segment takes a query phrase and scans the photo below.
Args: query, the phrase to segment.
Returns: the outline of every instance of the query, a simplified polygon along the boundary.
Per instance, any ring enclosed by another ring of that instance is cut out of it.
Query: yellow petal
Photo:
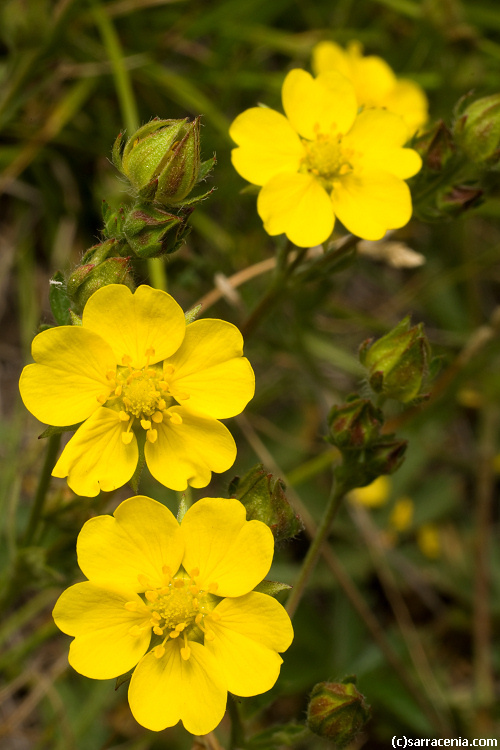
[[[353,173],[342,178],[341,184],[332,193],[333,208],[339,219],[350,232],[364,239],[371,240],[377,240],[382,238],[387,230],[404,226],[410,220],[412,212],[411,195],[405,182],[386,172],[367,172],[360,175]]]
[[[150,730],[157,731],[173,726],[181,719],[187,731],[195,735],[207,734],[216,728],[224,716],[227,697],[227,690],[221,671],[214,658],[203,645],[190,641],[191,655],[187,661],[180,656],[180,645],[177,641],[170,641],[166,643],[164,656],[158,660],[152,651],[140,661],[131,678],[128,697],[131,710],[137,722]]]
[[[331,202],[326,192],[314,176],[303,174],[284,174],[273,177],[261,190],[258,197],[257,207],[265,229],[271,235],[285,233],[291,242],[300,247],[312,247],[320,244],[327,240],[333,231],[334,217]]]
[[[123,674],[135,666],[148,648],[151,634],[151,627],[146,628],[138,635],[130,635],[130,629],[134,626],[140,626],[145,620],[145,606],[139,597],[132,591],[113,589],[106,589],[89,582],[82,582],[70,587],[62,593],[55,605],[53,615],[56,625],[65,633],[76,638],[70,645],[69,662],[74,669],[87,677],[98,679],[109,679]],[[128,601],[134,601],[140,611],[132,612],[124,607]]]
[[[352,73],[350,63],[347,54],[338,44],[328,41],[323,41],[314,46],[312,53],[312,67],[315,75],[334,70],[338,71],[347,78],[351,80]]]
[[[388,64],[381,58],[377,56],[360,57],[356,60],[351,58],[351,62],[353,73],[351,79],[354,85],[359,104],[367,106],[381,106],[381,102],[392,90],[396,84],[396,76]]]
[[[116,489],[130,480],[136,468],[138,459],[138,449],[135,435],[129,444],[125,445],[122,440],[124,424],[119,417],[119,413],[107,408],[101,407],[80,427],[64,449],[52,473],[56,477],[68,477],[68,485],[77,494],[92,497],[98,495],[100,490],[109,491]]]
[[[274,548],[273,532],[261,521],[246,521],[245,507],[236,499],[204,498],[193,505],[187,512],[181,524],[181,529],[185,542],[185,552],[183,565],[186,570],[197,568],[200,572],[199,586],[207,589],[213,582],[218,584],[217,595],[234,597],[245,594],[254,588],[267,574],[271,565]]]
[[[155,479],[171,489],[182,491],[189,485],[197,488],[206,486],[210,480],[212,471],[223,472],[231,467],[236,457],[236,445],[230,433],[224,425],[212,418],[194,414],[182,407],[172,407],[168,413],[182,417],[182,421],[179,425],[167,419],[162,423],[157,425],[158,437],[154,443],[147,442],[145,446],[145,455],[148,468]]]
[[[185,319],[182,309],[169,294],[145,285],[138,287],[134,294],[124,285],[114,284],[103,287],[95,292],[86,304],[82,319],[83,328],[94,331],[107,341],[114,351],[117,363],[121,364],[123,356],[131,357],[131,365],[136,368],[143,368],[148,360],[148,351],[154,350],[154,354],[149,357],[150,364],[158,362],[171,355],[179,346],[183,340],[185,329]]]
[[[315,80],[306,70],[294,69],[286,76],[282,89],[283,107],[293,127],[304,137],[313,141],[319,132],[326,134],[334,132],[346,133],[351,126],[356,116],[358,106],[353,86],[349,80],[336,71],[332,71],[320,74]]]
[[[149,497],[135,496],[122,502],[114,512],[114,516],[102,515],[92,518],[85,523],[78,537],[77,544],[78,563],[84,575],[94,583],[102,585],[109,582],[136,592],[143,592],[147,587],[137,579],[139,575],[144,576],[154,588],[164,585],[162,569],[165,564],[175,575],[181,563],[184,549],[183,539],[178,522],[168,508]]]
[[[51,425],[64,426],[78,423],[85,419],[99,407],[97,397],[110,391],[110,385],[106,377],[106,371],[115,369],[116,361],[111,348],[101,337],[80,327],[63,326],[49,329],[37,335],[32,342],[32,356],[38,364],[29,365],[24,368],[20,381],[21,396],[26,407],[40,421]]]
[[[413,135],[421,126],[425,124],[428,118],[428,102],[425,93],[421,87],[413,81],[405,79],[400,79],[381,103],[384,106],[390,111],[400,115],[405,121],[409,130],[409,134]]]
[[[390,112],[380,109],[368,109],[360,113],[349,133],[343,140],[343,147],[352,149],[359,154],[356,158],[363,168],[370,171],[385,171],[403,179],[407,179],[417,173],[421,167],[422,161],[418,153],[414,150],[401,148],[408,139],[408,129],[402,118]]]
[[[240,175],[250,182],[259,185],[263,185],[274,175],[283,172],[294,172],[298,170],[303,151],[302,143],[285,116],[271,109],[262,107],[255,107],[247,110],[238,116],[232,124],[229,131],[231,137],[240,147],[232,150],[232,163]]]
[[[293,637],[293,629],[289,616],[281,605],[271,597],[257,592],[252,592],[244,596],[233,599],[225,599],[217,605],[215,610],[221,619],[209,624],[215,635],[214,640],[206,642],[206,647],[214,656],[224,674],[229,691],[240,696],[251,696],[266,692],[274,685],[278,677],[282,661],[277,652],[285,651],[291,644]]]
[[[173,366],[175,370],[173,375],[167,377],[172,395],[176,398],[176,393],[187,393],[190,397],[183,406],[187,408],[215,418],[228,418],[240,413],[254,394],[255,382],[253,371],[247,359],[242,357],[243,349],[243,339],[240,332],[234,325],[221,320],[203,319],[192,323],[187,328],[184,340],[178,351],[164,363],[165,367]]]

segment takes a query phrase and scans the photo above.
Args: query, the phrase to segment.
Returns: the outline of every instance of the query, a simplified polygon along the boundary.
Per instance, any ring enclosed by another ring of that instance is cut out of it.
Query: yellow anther
[[[174,587],[179,588],[183,588],[184,586],[184,579],[180,578],[176,579],[175,579],[173,583]]]
[[[219,588],[217,583],[214,582],[210,584],[208,588],[208,592],[212,594],[215,594],[218,589]]]
[[[181,656],[184,660],[188,660],[189,659],[191,654],[191,650],[189,646],[188,645],[187,637],[184,633],[184,645],[180,650]]]
[[[124,366],[127,366],[131,364],[132,360],[132,358],[128,355],[123,355],[121,361]]]
[[[129,630],[129,635],[136,637],[141,635],[143,630],[140,626],[136,625],[133,625]]]
[[[133,612],[137,611],[137,604],[135,601],[131,601],[124,604],[125,609],[131,612]]]
[[[157,423],[161,423],[163,420],[163,415],[161,411],[156,411],[152,416],[151,418],[153,422]]]
[[[122,392],[122,386],[120,383],[115,389],[114,393],[117,397],[121,396]]]
[[[146,434],[147,440],[151,443],[152,443],[156,442],[158,435],[158,433],[156,429],[149,429]]]
[[[116,374],[115,370],[111,370],[111,369],[106,372],[106,378],[109,380],[114,380]]]
[[[162,568],[162,573],[166,576],[171,577],[172,573],[172,572],[169,566],[165,565],[163,565]]]
[[[187,626],[187,624],[183,622],[176,625],[175,630],[179,632],[182,632]]]
[[[190,398],[190,394],[189,394],[185,392],[177,392],[175,396],[176,399],[179,400],[187,400]]]
[[[107,401],[108,397],[108,395],[106,394],[102,394],[97,397],[97,401],[102,405],[103,404]]]
[[[159,380],[158,385],[162,391],[166,391],[168,390],[169,386],[168,382],[164,381],[160,381]]]
[[[122,442],[126,445],[130,444],[132,441],[133,436],[133,432],[126,431],[128,432],[123,432],[121,438],[122,438]]]
[[[153,650],[156,658],[159,659],[163,657],[165,653],[165,648],[163,644],[162,644],[155,646]]]
[[[180,634],[180,631],[172,630],[169,634],[172,639],[173,639],[177,638]]]
[[[149,347],[145,352],[145,356],[148,357],[154,356],[155,354],[155,350],[153,347]]]
[[[169,364],[165,364],[163,370],[165,375],[169,376],[170,375],[174,373],[175,369],[172,365]]]
[[[124,422],[125,422],[129,421],[130,417],[131,416],[124,411],[122,409],[119,413],[119,419]]]
[[[156,625],[162,618],[160,614],[158,612],[154,611],[151,613],[152,619],[152,624],[154,624]]]
[[[200,574],[200,572],[198,568],[196,567],[191,570],[189,574],[192,579],[193,579],[199,576]]]
[[[214,611],[210,613],[210,616],[214,622],[220,621],[221,619],[221,618],[220,614]]]
[[[198,609],[199,607],[199,603],[195,596],[192,601],[192,605],[194,609]],[[198,593],[199,593],[198,589],[195,587],[194,587],[190,589],[192,593],[196,595]],[[195,591],[193,591],[193,588],[195,588]]]
[[[145,430],[150,430],[151,428],[151,423],[149,420],[141,419],[140,423],[142,428]]]
[[[195,597],[197,596],[200,590],[198,586],[194,585],[192,586],[189,589],[191,593]]]
[[[175,425],[179,425],[183,423],[182,417],[177,413],[176,412],[172,412],[168,414],[170,421],[170,422]]]
[[[126,408],[129,409],[131,406],[131,400],[126,397],[123,398],[123,403]]]
[[[147,577],[143,574],[138,574],[137,578],[139,583],[146,589],[152,589],[152,587]]]
[[[215,635],[213,631],[209,630],[206,630],[205,633],[205,640],[209,641],[213,641],[215,639]]]
[[[153,602],[157,601],[158,597],[158,592],[155,590],[149,590],[145,592],[145,596],[148,601]]]
[[[160,399],[160,400],[158,403],[158,409],[162,411],[166,408],[166,402],[164,399]]]
[[[203,619],[203,615],[200,613],[196,615],[195,620],[195,624],[199,626]]]
[[[154,377],[157,375],[157,371],[154,369],[150,368],[145,371],[146,376],[150,378],[153,377]]]
[[[161,636],[163,635],[163,629],[156,625],[153,627],[153,631],[156,635]]]

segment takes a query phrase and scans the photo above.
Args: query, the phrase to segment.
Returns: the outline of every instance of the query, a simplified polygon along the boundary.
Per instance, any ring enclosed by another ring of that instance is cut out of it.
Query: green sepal
[[[278,582],[268,580],[264,580],[254,588],[254,591],[268,595],[274,597],[282,591],[290,590],[292,587],[286,583]]]
[[[77,430],[82,423],[81,422],[76,424],[65,426],[48,426],[38,437],[38,439],[48,438],[54,435],[63,434],[61,433]]]
[[[77,326],[82,326],[82,319],[75,313],[71,310],[70,311],[70,316],[71,324]]]
[[[185,494],[182,494],[181,498],[179,502],[178,510],[176,518],[179,524],[181,523],[183,519],[191,504],[187,499]]]
[[[185,317],[186,325],[188,325],[196,320],[201,311],[202,307],[202,305],[200,304],[186,312],[185,313]]]
[[[308,728],[303,725],[289,723],[284,725],[275,725],[255,735],[246,742],[245,747],[249,750],[271,750],[282,747],[291,747],[300,741],[310,737],[310,732]]]
[[[213,157],[201,163],[199,168],[198,181],[199,182],[206,178],[216,164],[216,156],[214,155]]]
[[[134,671],[135,667],[128,672],[124,674],[117,677],[115,683],[115,691],[117,691],[122,685],[127,683],[129,682]]]
[[[66,286],[63,275],[60,271],[57,271],[50,280],[49,299],[51,310],[55,320],[58,325],[71,325],[70,311],[71,303],[67,293]]]
[[[239,192],[240,195],[246,195],[248,194],[253,195],[257,195],[261,189],[261,186],[258,185],[250,184],[241,189]]]

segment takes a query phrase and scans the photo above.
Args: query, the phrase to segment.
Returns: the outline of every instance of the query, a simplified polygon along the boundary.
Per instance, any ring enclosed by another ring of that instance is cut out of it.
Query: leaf
[[[293,587],[285,583],[277,582],[268,580],[264,580],[255,587],[254,591],[261,593],[266,594],[273,597],[282,591],[289,590]]]
[[[247,750],[266,750],[281,747],[291,747],[300,740],[306,739],[310,734],[309,729],[303,725],[290,724],[284,725],[276,725],[253,736],[246,744]]]
[[[64,278],[61,272],[57,271],[50,281],[49,298],[50,305],[54,318],[58,325],[71,325],[70,309],[71,303],[67,293]]]
[[[77,430],[82,423],[81,422],[76,424],[65,426],[47,426],[45,430],[38,436],[38,439],[47,438],[52,437],[50,436],[61,434],[65,432]]]

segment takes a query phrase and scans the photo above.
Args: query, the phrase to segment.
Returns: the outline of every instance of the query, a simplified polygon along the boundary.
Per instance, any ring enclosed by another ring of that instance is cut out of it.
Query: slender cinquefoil
[[[296,69],[289,72],[283,83],[282,96],[285,116],[271,109],[258,107],[247,110],[237,117],[230,129],[230,135],[239,146],[232,151],[233,165],[246,180],[262,187],[258,195],[257,207],[265,229],[271,235],[285,233],[294,244],[305,247],[321,244],[332,234],[336,216],[350,232],[364,239],[373,240],[381,239],[387,230],[404,226],[411,219],[412,209],[411,194],[404,180],[419,172],[422,160],[414,150],[403,147],[408,137],[407,127],[399,116],[382,109],[365,109],[359,112],[358,103],[352,83],[338,72],[322,73],[315,79],[305,71]]]
[[[261,521],[246,521],[245,508],[239,501],[216,498],[202,498],[187,511],[180,526],[168,508],[145,496],[136,496],[121,503],[112,516],[100,516],[90,519],[79,534],[77,548],[79,566],[88,579],[65,590],[57,602],[52,615],[61,631],[73,636],[68,659],[75,670],[88,677],[99,679],[115,678],[135,667],[128,692],[131,710],[138,723],[156,732],[181,721],[192,734],[205,734],[213,730],[224,716],[228,690],[239,696],[253,696],[269,690],[277,680],[282,660],[278,653],[287,650],[294,636],[290,619],[281,605],[272,597],[252,590],[270,570],[274,544],[271,530]]]
[[[248,360],[242,356],[243,340],[237,328],[228,322],[204,318],[187,325],[182,309],[168,293],[142,285],[133,293],[124,285],[108,285],[94,293],[85,306],[81,326],[64,326],[48,329],[35,337],[31,348],[35,363],[24,368],[20,381],[21,395],[26,406],[40,421],[57,427],[83,422],[64,450],[53,471],[55,477],[68,477],[68,484],[77,494],[90,496],[119,487],[130,479],[137,467],[140,445],[144,444],[145,460],[152,474],[159,482],[175,490],[207,486],[212,471],[221,472],[230,468],[236,458],[236,446],[227,428],[217,420],[233,416],[241,412],[254,393],[254,375]]]

